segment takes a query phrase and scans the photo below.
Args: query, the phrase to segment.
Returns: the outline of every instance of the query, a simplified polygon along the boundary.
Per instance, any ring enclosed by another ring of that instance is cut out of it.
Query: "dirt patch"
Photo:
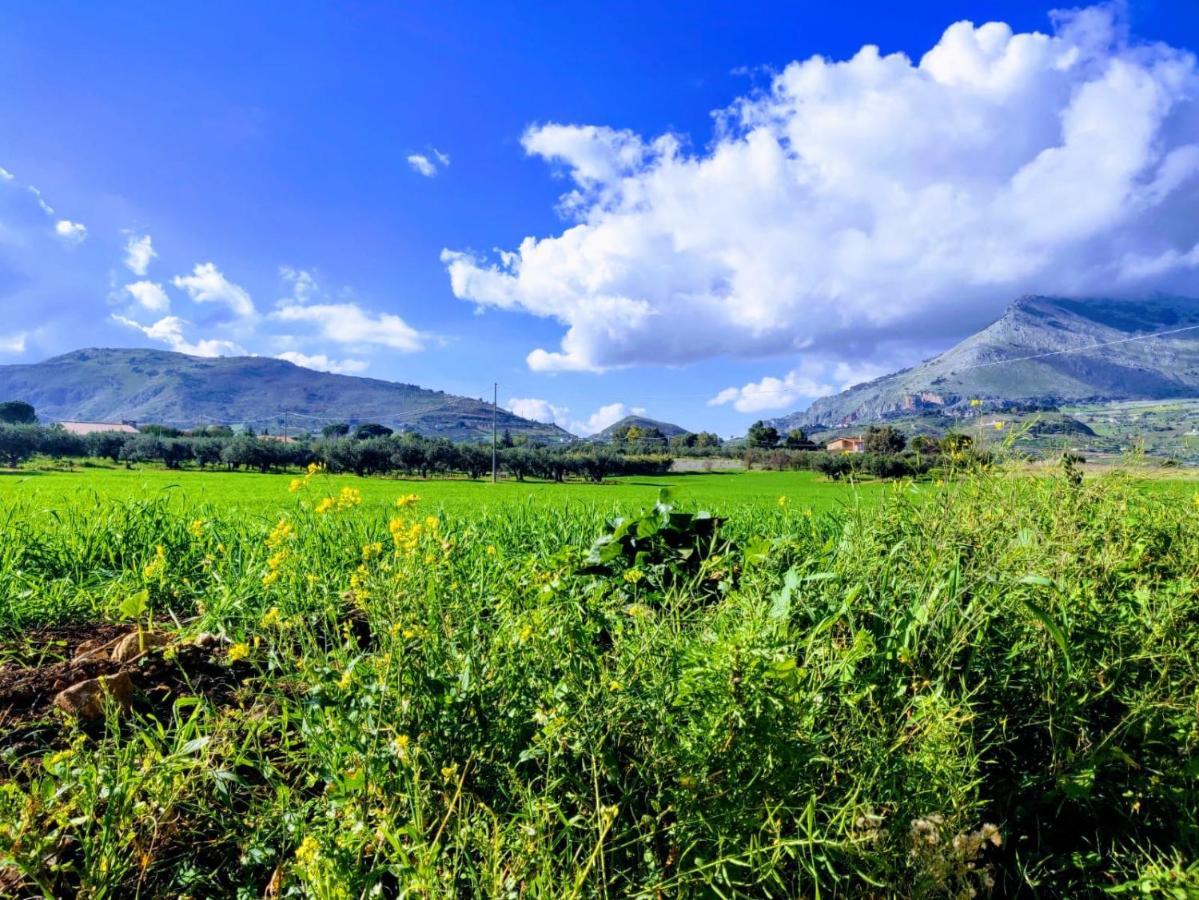
[[[100,730],[109,711],[169,715],[174,700],[181,696],[202,696],[219,705],[232,704],[236,691],[251,672],[246,663],[227,663],[225,642],[209,634],[186,640],[164,632],[140,633],[128,626],[97,624],[56,627],[24,636],[14,648],[13,642],[3,645],[4,664],[0,668],[0,773],[26,756],[55,749],[67,722],[76,721],[85,728]]]

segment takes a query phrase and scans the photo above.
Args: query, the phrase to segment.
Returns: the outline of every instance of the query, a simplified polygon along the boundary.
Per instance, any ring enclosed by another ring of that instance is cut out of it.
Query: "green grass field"
[[[1199,518],[1194,483],[1144,482],[1117,473],[1076,483],[1061,474],[975,473],[927,484],[828,484],[807,473],[743,473],[559,485],[83,469],[0,477],[0,895],[249,897],[1090,896],[1105,892],[1187,898],[1199,890]],[[82,638],[120,635],[116,622],[170,642],[131,659],[78,653]],[[83,675],[106,678],[93,719],[54,708],[54,693]],[[651,508],[664,486],[674,492],[666,507]]]
[[[460,514],[516,506],[562,508],[572,503],[623,510],[655,502],[659,489],[669,488],[681,504],[718,507],[725,512],[742,506],[775,504],[782,495],[791,503],[820,512],[848,504],[871,502],[886,485],[871,481],[857,487],[829,482],[812,472],[758,472],[706,473],[612,479],[599,485],[576,481],[562,483],[501,481],[494,485],[489,480],[360,478],[350,475],[324,476],[309,485],[307,494],[334,494],[349,485],[361,491],[364,509],[389,508],[397,496],[416,492],[427,505]],[[87,502],[93,498],[134,500],[166,497],[178,507],[207,504],[223,510],[240,510],[253,515],[271,515],[294,504],[287,488],[295,475],[188,471],[172,472],[157,468],[126,469],[116,466],[65,470],[21,470],[0,475],[0,502],[30,504],[48,509]]]

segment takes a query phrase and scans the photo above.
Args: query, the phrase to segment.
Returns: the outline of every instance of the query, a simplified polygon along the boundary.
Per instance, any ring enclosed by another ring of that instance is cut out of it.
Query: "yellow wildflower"
[[[302,866],[307,867],[311,866],[320,858],[320,845],[311,835],[307,835],[303,840],[297,849],[295,854],[297,862]]]
[[[229,662],[235,662],[244,659],[250,654],[250,648],[245,642],[240,642],[232,645],[229,649],[227,655]]]
[[[295,539],[295,532],[291,525],[285,518],[281,518],[268,536],[266,543],[268,547],[274,549],[286,542]]]
[[[982,400],[978,398],[972,398],[970,401],[970,407],[980,407],[982,404]]]
[[[431,531],[436,531],[439,527],[440,523],[438,517],[431,515],[426,517],[425,522],[425,527]]]
[[[301,490],[306,484],[306,480],[301,478],[293,478],[289,484],[289,492],[295,493]]]
[[[338,687],[342,690],[347,690],[352,684],[352,669],[347,669],[343,674],[338,683]]]
[[[788,505],[789,501],[789,497],[785,496],[779,496],[777,500],[777,504],[780,508],[784,508]]]
[[[260,627],[265,628],[269,628],[279,624],[281,620],[281,614],[278,606],[273,606],[260,618]]]
[[[634,584],[640,582],[645,576],[644,572],[636,568],[632,568],[625,571],[622,578],[627,582]]]
[[[192,537],[198,540],[202,535],[205,522],[201,519],[198,518],[189,523],[188,530]]]
[[[326,497],[319,502],[315,508],[315,512],[318,514],[324,514],[330,511],[334,507],[335,503],[334,499],[330,497]]]
[[[413,505],[421,500],[418,494],[411,493],[397,498],[395,502],[396,507],[403,508]]]
[[[441,775],[446,782],[451,781],[456,776],[458,769],[457,763],[453,763],[446,766],[441,769]]]
[[[160,544],[156,546],[154,559],[143,568],[143,577],[148,580],[159,578],[164,572],[167,564],[164,547]]]
[[[323,473],[324,469],[323,464],[314,462],[308,465],[306,471],[308,477],[310,477]]]
[[[338,509],[346,509],[361,504],[362,500],[360,491],[356,488],[347,486],[342,488],[338,496],[337,503]]]
[[[996,431],[1000,431],[1004,429],[1005,423],[1002,421],[994,421],[994,428]]]
[[[395,738],[393,743],[397,754],[402,758],[406,756],[410,746],[410,737],[406,734],[398,734]]]
[[[486,553],[490,556],[495,556],[497,553],[497,548],[493,545],[488,545],[486,549]]]

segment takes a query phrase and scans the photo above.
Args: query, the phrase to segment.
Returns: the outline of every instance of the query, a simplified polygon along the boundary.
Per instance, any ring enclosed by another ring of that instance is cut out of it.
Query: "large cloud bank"
[[[886,340],[949,338],[977,325],[1024,292],[1131,294],[1155,290],[1194,292],[1199,260],[1199,79],[1193,55],[1168,46],[1130,40],[1111,7],[1055,14],[1053,33],[1016,34],[1004,23],[954,23],[918,62],[868,45],[846,62],[815,57],[786,66],[764,91],[742,98],[717,115],[717,137],[699,153],[671,134],[652,139],[605,127],[550,124],[530,128],[522,141],[527,152],[563,167],[572,182],[560,205],[572,222],[559,235],[527,239],[495,261],[451,249],[442,253],[455,295],[476,304],[556,319],[566,327],[560,348],[532,350],[527,362],[535,370],[597,370],[637,364],[682,364],[709,358],[790,354],[833,363]]]

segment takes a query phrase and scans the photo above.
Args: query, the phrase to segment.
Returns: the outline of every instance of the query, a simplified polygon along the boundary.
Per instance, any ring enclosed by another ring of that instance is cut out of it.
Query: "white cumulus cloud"
[[[152,246],[152,239],[150,235],[129,235],[126,245],[124,264],[132,273],[138,276],[145,276],[150,263],[157,255]]]
[[[583,436],[595,434],[629,415],[643,416],[647,411],[641,407],[630,407],[620,402],[605,404],[583,419],[572,419],[569,407],[556,405],[539,398],[510,398],[505,405],[507,409],[519,416],[536,421],[555,424],[573,434]]]
[[[731,403],[737,411],[748,413],[787,408],[805,400],[810,400],[838,392],[885,374],[891,370],[886,366],[857,365],[841,362],[828,366],[813,360],[805,360],[781,378],[772,376],[737,387],[730,387],[721,391],[708,401],[708,406],[719,406]]]
[[[187,276],[176,276],[172,281],[175,287],[186,291],[192,300],[199,303],[217,303],[225,305],[236,315],[243,318],[248,318],[254,316],[255,310],[250,294],[242,287],[228,280],[212,262],[195,264],[192,274]]]
[[[170,299],[160,284],[146,280],[142,280],[125,285],[124,289],[144,308],[151,311],[164,312],[170,308]]]
[[[321,289],[313,272],[285,266],[280,268],[280,278],[291,287],[291,295],[279,300],[270,316],[272,320],[290,323],[308,323],[315,327],[319,337],[342,344],[373,345],[383,346],[404,352],[415,352],[423,349],[427,335],[411,327],[398,315],[387,313],[375,313],[364,309],[356,302],[329,299]]]
[[[555,405],[543,399],[537,398],[510,398],[505,405],[507,409],[520,417],[548,424],[556,424],[569,430],[570,423],[569,414],[569,408]]]
[[[11,181],[15,178],[12,173],[0,166],[0,181]]]
[[[287,351],[277,354],[277,358],[291,362],[299,366],[320,371],[338,374],[357,374],[365,371],[369,367],[366,361],[349,358],[338,360],[334,360],[324,354],[307,355],[297,351]]]
[[[192,343],[185,338],[183,330],[188,323],[176,316],[166,316],[149,325],[143,325],[129,318],[115,314],[111,317],[120,324],[138,331],[153,340],[167,344],[174,351],[194,356],[209,357],[238,354],[244,352],[239,346],[227,340],[207,339]]]
[[[407,324],[400,316],[387,313],[370,313],[354,303],[315,303],[287,305],[279,308],[270,315],[275,320],[291,323],[305,322],[315,325],[322,337],[339,343],[354,344],[375,344],[406,352],[415,352],[424,348],[424,335]]]
[[[65,219],[60,219],[55,226],[55,234],[69,244],[77,245],[83,242],[87,236],[87,229],[85,225]]]
[[[1015,33],[1007,24],[957,22],[918,61],[868,45],[847,61],[814,57],[788,64],[763,91],[740,98],[718,114],[715,140],[699,152],[671,134],[654,139],[601,126],[550,124],[529,128],[522,141],[527,152],[564,168],[573,183],[560,205],[573,220],[559,234],[528,238],[495,261],[451,249],[442,253],[454,295],[477,304],[555,319],[566,327],[559,347],[532,349],[527,362],[536,370],[599,370],[636,364],[680,364],[721,357],[758,358],[782,353],[833,362],[866,359],[882,344],[912,336],[942,344],[985,323],[1019,293],[1134,294],[1158,290],[1195,293],[1199,232],[1199,76],[1194,56],[1175,47],[1131,41],[1112,6],[1056,14],[1051,33]],[[795,396],[814,387],[801,375],[790,381]]]

